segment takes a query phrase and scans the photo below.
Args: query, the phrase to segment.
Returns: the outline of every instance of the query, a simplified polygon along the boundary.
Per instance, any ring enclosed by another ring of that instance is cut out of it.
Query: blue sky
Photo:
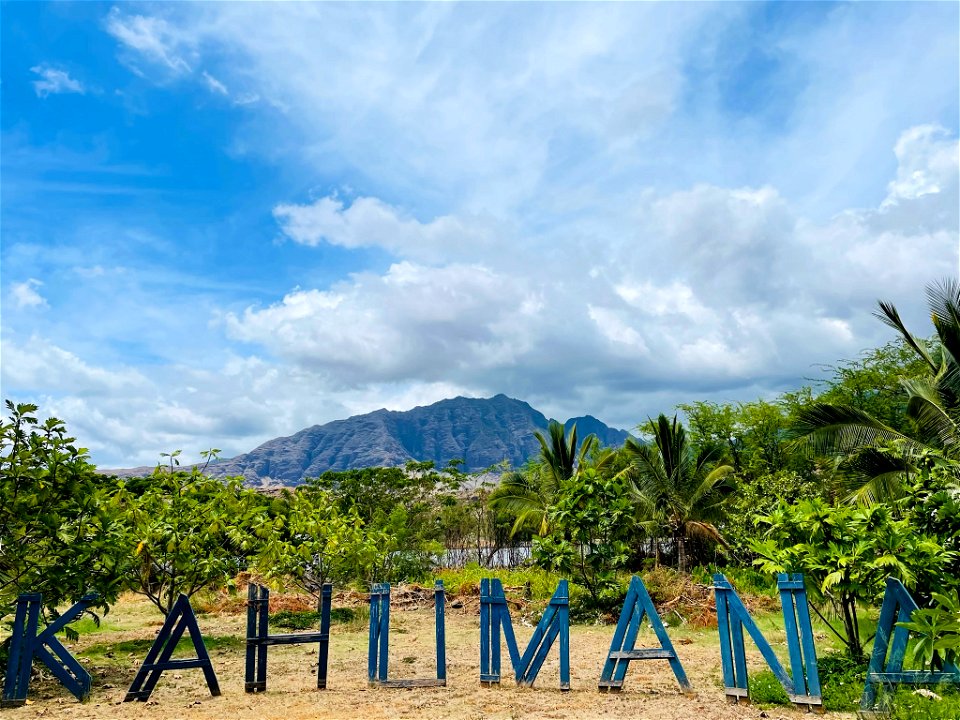
[[[558,418],[588,413],[625,428],[687,400],[739,401],[771,396],[817,374],[817,365],[852,357],[892,336],[871,314],[878,296],[895,301],[918,332],[927,333],[922,290],[929,281],[958,272],[958,6],[953,3],[784,3],[500,4],[0,3],[0,240],[1,394],[61,417],[101,466],[153,464],[161,453],[181,448],[189,459],[210,446],[235,455],[279,434],[380,407],[403,409],[455,395],[511,394]]]

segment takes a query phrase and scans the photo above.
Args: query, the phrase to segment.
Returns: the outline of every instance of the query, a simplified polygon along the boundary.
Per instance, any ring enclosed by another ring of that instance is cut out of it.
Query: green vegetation
[[[906,625],[913,635],[907,661],[915,668],[940,669],[960,656],[960,284],[948,280],[928,289],[934,335],[929,341],[907,332],[893,304],[881,303],[878,316],[900,334],[897,340],[832,368],[832,379],[769,399],[737,404],[691,403],[638,424],[639,438],[614,451],[555,422],[538,438],[540,454],[496,484],[463,473],[458,462],[438,470],[430,463],[326,473],[273,497],[245,488],[240,479],[212,480],[201,469],[179,470],[176,451],[150,477],[123,481],[100,476],[55,417],[40,423],[35,405],[8,403],[0,447],[0,622],[9,622],[18,592],[43,591],[47,616],[93,589],[105,608],[126,588],[142,593],[164,614],[179,594],[227,586],[239,572],[317,597],[324,582],[363,587],[372,581],[423,582],[439,576],[453,595],[477,595],[481,577],[495,576],[534,604],[548,599],[562,576],[571,579],[571,611],[579,619],[596,621],[616,613],[631,573],[643,572],[653,599],[691,625],[708,617],[710,573],[720,569],[764,611],[772,607],[775,572],[804,572],[818,625],[840,651],[820,658],[826,707],[848,710],[857,704],[885,578],[899,577],[922,607]],[[953,693],[938,700],[899,692],[890,717],[946,717],[960,702]],[[751,681],[756,702],[784,701],[776,679],[761,671]],[[274,624],[300,630],[317,622],[316,613],[276,613]],[[495,569],[510,552],[519,568]],[[365,622],[361,613],[342,622]]]
[[[77,601],[89,591],[100,594],[99,607],[108,608],[129,581],[131,556],[126,550],[127,539],[123,509],[115,490],[87,460],[87,450],[74,446],[75,438],[68,437],[63,422],[53,417],[41,423],[36,419],[37,405],[6,402],[10,418],[0,426],[0,602],[0,619],[12,614],[18,594],[26,592],[43,593],[45,614],[55,618],[58,606]]]

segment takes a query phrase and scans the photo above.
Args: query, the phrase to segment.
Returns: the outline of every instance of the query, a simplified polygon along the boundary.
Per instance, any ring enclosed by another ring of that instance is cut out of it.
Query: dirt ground
[[[267,693],[247,694],[243,690],[245,619],[244,614],[200,614],[199,623],[209,647],[223,695],[211,698],[200,670],[166,671],[148,703],[120,702],[160,623],[160,615],[143,601],[126,599],[108,615],[102,631],[84,635],[71,648],[95,677],[91,699],[82,705],[56,683],[44,680],[31,686],[30,705],[2,712],[4,718],[124,718],[204,720],[234,718],[292,720],[340,718],[459,718],[472,720],[560,718],[602,718],[606,720],[728,720],[752,718],[802,718],[806,713],[790,708],[767,708],[726,704],[720,683],[720,657],[715,631],[670,628],[671,636],[697,697],[682,696],[666,661],[633,661],[621,694],[601,694],[596,685],[613,633],[613,626],[571,626],[571,692],[560,692],[557,651],[554,647],[533,688],[517,688],[509,674],[509,655],[503,647],[504,682],[499,688],[479,686],[479,615],[474,609],[448,609],[446,623],[448,682],[445,688],[409,689],[368,688],[366,676],[367,629],[360,623],[332,626],[327,691],[315,690],[317,646],[276,646],[269,649]],[[390,678],[435,677],[433,610],[395,610],[391,613]],[[514,619],[518,642],[523,649],[533,630]],[[750,656],[751,669],[763,668],[758,652]],[[637,643],[655,646],[651,632]],[[838,720],[854,716],[835,713],[829,716]]]

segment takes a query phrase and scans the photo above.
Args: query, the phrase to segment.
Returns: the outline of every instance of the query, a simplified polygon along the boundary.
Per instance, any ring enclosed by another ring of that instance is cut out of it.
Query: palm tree
[[[659,530],[664,527],[676,546],[679,569],[686,570],[687,540],[697,539],[729,547],[714,522],[722,517],[722,502],[734,490],[732,466],[720,463],[720,452],[716,447],[708,446],[696,450],[688,441],[686,431],[675,415],[671,421],[662,413],[656,421],[650,421],[649,429],[653,436],[653,445],[629,438],[624,446],[631,463],[623,472],[632,480],[641,512],[647,519],[641,523],[656,540],[655,558],[659,564]]]
[[[510,535],[516,534],[522,527],[536,528],[537,535],[545,535],[549,530],[548,512],[562,482],[571,478],[581,469],[590,466],[599,468],[605,466],[613,456],[612,452],[599,450],[600,442],[594,434],[590,434],[578,445],[577,431],[575,423],[567,435],[563,424],[550,420],[546,437],[541,431],[534,432],[540,446],[539,461],[525,472],[512,472],[505,476],[491,501],[491,507],[513,513],[517,516]]]
[[[852,406],[816,403],[800,411],[790,434],[817,454],[847,457],[844,467],[851,486],[850,499],[863,502],[893,499],[900,495],[904,478],[914,470],[913,459],[923,453],[944,464],[960,462],[960,313],[960,284],[952,278],[928,286],[926,294],[937,339],[931,343],[910,333],[893,303],[881,302],[875,316],[899,332],[905,344],[913,350],[929,369],[927,378],[900,380],[907,397],[906,414],[911,426],[910,431],[899,431]]]

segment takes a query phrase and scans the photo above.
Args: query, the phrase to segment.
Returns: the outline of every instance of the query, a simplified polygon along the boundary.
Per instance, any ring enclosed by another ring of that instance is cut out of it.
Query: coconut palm
[[[576,424],[572,426],[568,435],[563,424],[550,420],[546,436],[537,430],[535,436],[540,446],[539,460],[524,472],[513,472],[504,476],[490,504],[493,508],[515,513],[516,520],[511,531],[512,536],[523,527],[535,528],[538,535],[545,535],[549,530],[548,512],[561,483],[570,478],[580,469],[589,466],[601,468],[607,464],[613,456],[612,452],[599,450],[600,442],[594,434],[590,434],[578,445]]]
[[[910,430],[900,431],[853,407],[823,403],[816,403],[800,411],[789,435],[818,454],[844,456],[851,499],[865,503],[899,497],[904,477],[914,469],[913,459],[922,453],[943,464],[960,462],[960,313],[960,284],[952,278],[928,286],[926,293],[936,336],[932,343],[910,333],[893,303],[880,302],[876,316],[899,333],[905,344],[915,352],[930,371],[926,378],[900,380],[907,397],[906,412]]]
[[[649,429],[653,436],[652,444],[629,438],[624,447],[630,463],[624,472],[633,482],[641,516],[647,518],[640,523],[653,537],[657,537],[656,554],[659,563],[659,534],[664,528],[677,549],[678,564],[681,570],[686,569],[687,543],[691,538],[729,547],[715,524],[723,515],[722,503],[734,489],[732,466],[720,462],[722,456],[716,447],[706,446],[696,450],[689,441],[685,429],[675,415],[672,421],[662,414],[654,421],[650,420]]]

